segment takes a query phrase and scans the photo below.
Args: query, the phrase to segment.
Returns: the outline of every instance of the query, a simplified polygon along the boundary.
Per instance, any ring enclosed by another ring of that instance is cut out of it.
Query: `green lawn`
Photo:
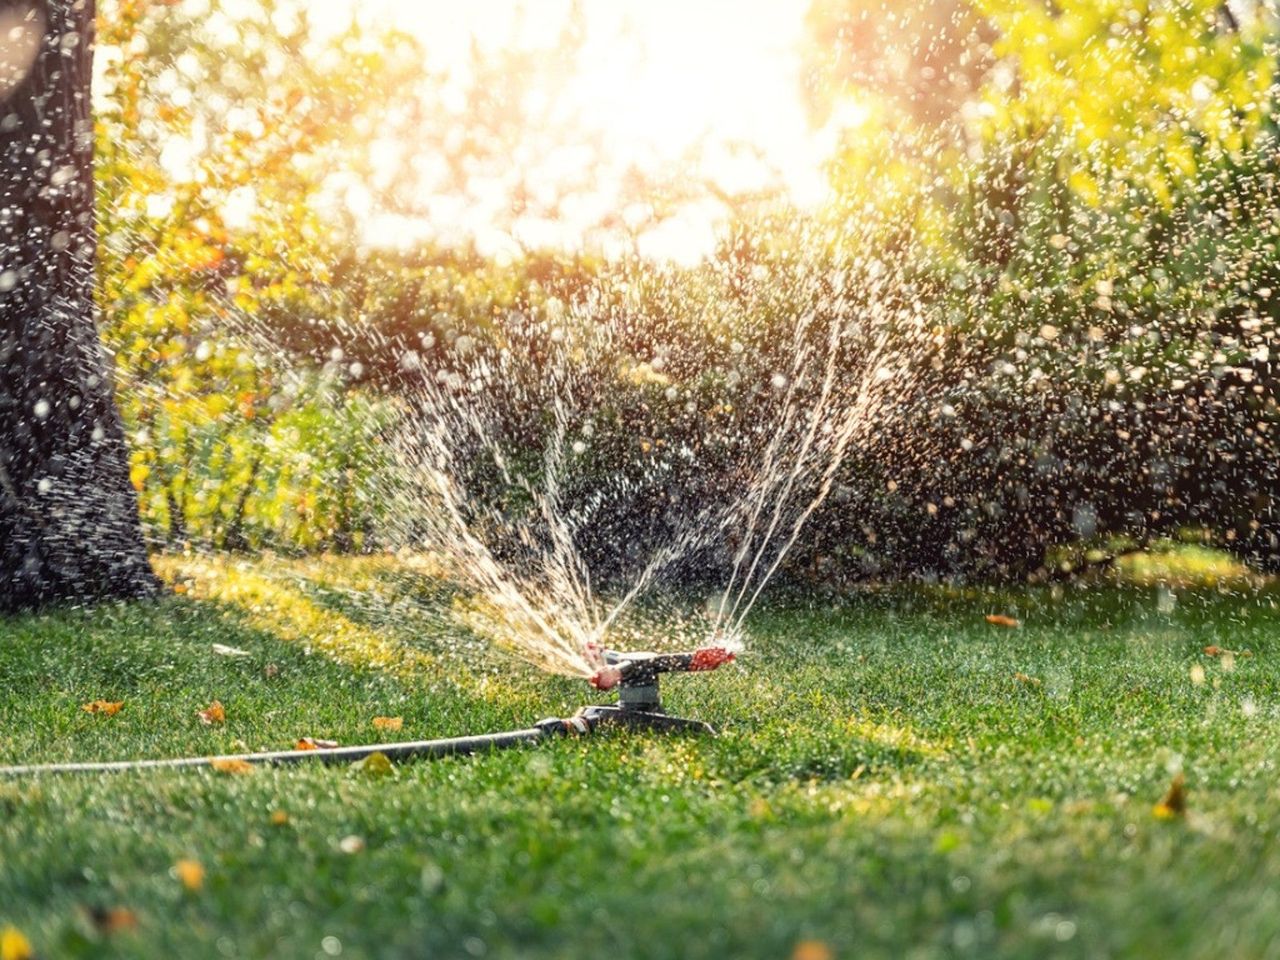
[[[498,754],[404,765],[387,777],[315,765],[240,775],[202,771],[0,781],[0,926],[18,929],[42,957],[798,957],[1280,957],[1279,621],[1271,588],[1253,585],[1234,593],[1102,588],[1008,594],[893,591],[807,605],[778,601],[755,617],[749,654],[715,674],[668,681],[668,706],[719,725],[715,740],[614,734]],[[165,564],[185,592],[154,603],[0,620],[0,763],[288,748],[303,735],[356,743],[377,739],[373,716],[402,716],[404,740],[506,728],[569,712],[590,698],[586,685],[507,666],[449,624],[449,595],[425,569],[405,577],[388,561],[262,566]],[[1186,772],[1186,815],[1160,816],[1155,809],[1179,768]],[[216,698],[225,705],[226,723],[206,727],[195,714]],[[84,713],[80,704],[99,699],[124,702],[116,716]],[[201,865],[204,882],[183,885],[182,860]],[[1019,629],[986,623],[988,612],[1019,617]],[[213,643],[247,650],[246,658],[213,653]],[[1251,655],[1208,657],[1208,643]]]

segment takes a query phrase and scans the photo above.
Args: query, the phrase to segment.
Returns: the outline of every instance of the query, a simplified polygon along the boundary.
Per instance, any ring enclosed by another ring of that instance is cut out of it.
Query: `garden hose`
[[[551,737],[589,734],[603,724],[650,730],[715,734],[707,723],[667,715],[662,707],[658,690],[660,674],[670,672],[694,672],[710,670],[734,659],[734,654],[719,648],[704,648],[687,654],[622,653],[595,648],[591,651],[602,666],[589,680],[598,689],[619,688],[619,702],[615,705],[589,705],[569,718],[547,718],[527,728],[473,736],[352,746],[189,757],[109,761],[71,762],[0,766],[0,777],[85,773],[98,774],[147,770],[196,768],[235,769],[245,765],[283,765],[312,760],[332,764],[359,762],[380,753],[389,761],[468,755],[539,743]]]

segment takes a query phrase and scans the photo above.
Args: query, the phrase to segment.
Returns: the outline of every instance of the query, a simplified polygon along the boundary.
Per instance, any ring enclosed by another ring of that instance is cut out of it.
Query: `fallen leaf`
[[[116,715],[123,707],[123,702],[114,702],[102,700],[95,700],[88,703],[83,704],[81,709],[89,713],[101,713],[108,716]]]
[[[295,744],[294,749],[299,751],[306,750],[331,749],[340,746],[337,741],[321,739],[309,737],[302,737]]]
[[[834,960],[835,954],[829,945],[822,941],[816,940],[805,940],[797,943],[793,949],[790,960]]]
[[[1009,616],[998,614],[990,614],[985,617],[986,622],[993,625],[1009,628],[1017,628],[1021,626],[1021,622],[1017,619]]]
[[[379,777],[394,773],[394,767],[387,755],[379,750],[352,764],[350,769],[370,776]]]
[[[1183,773],[1179,772],[1173,778],[1165,796],[1153,809],[1153,814],[1159,819],[1175,819],[1185,816],[1187,807],[1186,803],[1185,780]]]
[[[279,675],[280,669],[275,663],[268,663],[264,668],[264,675],[266,679],[274,679]]]
[[[201,890],[204,884],[206,873],[205,869],[201,863],[193,859],[181,859],[174,864],[172,874],[182,885],[187,890],[193,892]]]
[[[365,848],[365,841],[360,836],[354,835],[350,835],[343,838],[339,843],[339,848],[344,854],[353,855],[362,852]]]
[[[21,931],[11,926],[6,926],[0,932],[0,960],[34,960],[34,951],[30,942]]]
[[[214,699],[206,709],[198,712],[198,716],[202,723],[209,725],[221,724],[225,722],[225,710],[220,701]]]
[[[1218,657],[1231,652],[1216,645],[1211,645],[1204,646],[1203,651],[1204,655],[1212,657]]]
[[[270,821],[273,826],[285,826],[289,821],[289,815],[283,810],[277,809],[272,812],[270,816]]]
[[[112,908],[89,908],[88,913],[94,925],[100,932],[109,934],[136,929],[138,925],[138,918],[132,910],[124,907]]]
[[[174,594],[187,594],[189,587],[184,583],[177,583],[172,587]]]
[[[209,765],[217,772],[225,774],[250,774],[254,769],[252,764],[242,759],[236,758],[212,758]]]
[[[1042,685],[1042,681],[1039,679],[1020,672],[1015,672],[1014,679],[1018,682],[1030,686],[1038,687]]]
[[[211,648],[215,654],[223,656],[242,658],[251,656],[251,653],[242,649],[217,643],[213,643]]]
[[[392,717],[378,716],[373,718],[372,725],[377,729],[387,731],[398,731],[402,729],[403,725],[403,717]]]

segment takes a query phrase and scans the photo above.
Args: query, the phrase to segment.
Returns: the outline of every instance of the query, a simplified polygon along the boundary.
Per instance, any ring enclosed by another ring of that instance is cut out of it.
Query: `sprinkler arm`
[[[588,654],[601,665],[589,679],[589,683],[598,690],[617,688],[656,686],[660,673],[697,672],[712,670],[735,659],[735,654],[722,647],[704,647],[691,652],[667,654],[643,652],[620,652],[602,648],[593,644],[588,647]]]

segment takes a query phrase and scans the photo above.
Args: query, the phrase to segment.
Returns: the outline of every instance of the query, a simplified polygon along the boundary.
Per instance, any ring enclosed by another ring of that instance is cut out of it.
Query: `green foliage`
[[[825,88],[860,105],[866,122],[848,134],[831,172],[848,211],[896,209],[919,242],[904,248],[906,273],[925,294],[927,314],[953,359],[939,375],[937,401],[903,430],[919,439],[897,464],[871,464],[873,476],[894,486],[892,497],[867,493],[856,502],[870,517],[874,543],[828,540],[830,553],[869,550],[888,569],[1056,576],[1045,550],[1058,543],[1105,533],[1148,541],[1189,525],[1268,568],[1276,564],[1280,545],[1271,510],[1278,492],[1273,437],[1278,417],[1271,345],[1277,333],[1276,144],[1274,121],[1277,20],[1264,6],[1244,11],[1208,0],[1152,4],[1084,0],[1052,4],[935,0],[904,19],[878,0],[836,0],[814,5],[813,28],[842,53],[827,59]],[[901,72],[864,69],[877,62],[896,62]],[[938,34],[927,25],[941,18],[953,28]]]
[[[586,487],[618,470],[641,442],[658,451],[733,432],[749,441],[771,418],[770,375],[787,366],[797,316],[893,303],[933,333],[934,347],[913,352],[911,374],[932,400],[896,411],[899,420],[854,457],[840,488],[846,499],[815,517],[813,561],[843,557],[858,571],[1047,575],[1046,550],[1065,540],[1110,534],[1147,541],[1189,525],[1265,564],[1280,562],[1280,524],[1268,512],[1280,491],[1271,438],[1278,424],[1269,345],[1277,323],[1276,142],[1272,119],[1276,21],[1262,6],[1242,19],[1210,0],[1154,4],[1082,0],[1048,6],[1017,0],[935,0],[909,12],[877,0],[821,0],[810,12],[814,120],[852,119],[829,169],[839,200],[813,216],[742,215],[711,265],[690,271],[533,251],[497,262],[460,248],[369,249],[341,191],[372,178],[367,147],[380,125],[402,138],[419,108],[405,92],[426,83],[421,51],[406,37],[350,32],[321,43],[281,3],[229,18],[221,11],[122,0],[103,6],[98,136],[104,336],[114,353],[147,529],[154,540],[293,550],[377,549],[380,505],[361,495],[378,464],[358,448],[400,416],[407,371],[455,369],[459,342],[497,350],[510,345],[510,319],[623,318],[628,337],[586,377],[610,412],[578,477]],[[534,401],[546,389],[537,371],[508,388],[528,409],[512,410],[511,437],[534,473],[548,422]],[[478,90],[475,105],[485,165],[504,162],[501,119]],[[732,481],[732,452],[696,459],[706,491]],[[899,282],[891,293],[871,278],[880,269]],[[658,508],[637,497],[637,523]]]
[[[275,351],[262,323],[274,308],[326,283],[335,257],[325,240],[332,227],[316,212],[325,176],[363,163],[358,145],[364,128],[388,103],[412,53],[403,37],[363,35],[356,27],[321,46],[285,4],[262,3],[231,18],[215,6],[212,11],[133,0],[103,4],[98,41],[97,138],[103,338],[115,357],[119,398],[132,445],[132,479],[141,496],[144,523],[153,542],[191,541],[221,547],[276,546],[288,549],[355,548],[362,544],[373,517],[355,494],[369,455],[358,447],[379,425],[375,401],[348,393],[334,377],[302,372]]]

